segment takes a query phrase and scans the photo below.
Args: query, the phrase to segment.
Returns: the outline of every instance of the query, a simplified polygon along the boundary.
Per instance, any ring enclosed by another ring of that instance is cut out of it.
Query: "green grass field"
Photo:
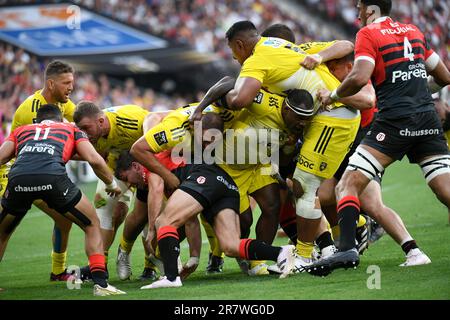
[[[123,282],[116,277],[115,262],[118,236],[110,252],[110,282],[125,291],[127,295],[108,298],[115,299],[183,300],[187,299],[248,300],[270,299],[288,300],[325,299],[450,299],[450,233],[446,208],[438,202],[423,181],[419,168],[403,162],[395,165],[386,173],[383,186],[385,202],[399,213],[404,220],[409,230],[420,246],[432,260],[432,264],[424,266],[403,269],[397,266],[405,260],[401,248],[386,236],[369,248],[362,258],[360,266],[357,270],[338,270],[326,278],[318,278],[305,274],[292,276],[287,279],[280,280],[275,276],[249,277],[241,273],[234,259],[225,258],[224,274],[216,276],[206,276],[204,271],[207,263],[208,243],[204,241],[200,266],[194,274],[184,282],[183,287],[174,289],[139,290],[143,283],[136,279],[143,267],[143,250],[140,242],[136,242],[132,255],[134,280]],[[64,283],[49,283],[52,220],[33,208],[13,235],[0,266],[0,287],[5,289],[0,295],[0,300],[13,299],[95,299],[92,294],[92,284],[83,284],[80,290],[69,290]],[[74,225],[70,238],[68,264],[84,266],[87,260],[84,253],[84,237],[82,232]],[[381,289],[368,289],[367,282],[370,275],[367,271],[370,265],[377,265],[381,271]],[[83,185],[83,189],[91,198],[94,193],[94,185]],[[279,238],[274,241],[278,245],[286,244],[286,238]],[[187,249],[186,244],[182,243],[182,252],[185,259]]]

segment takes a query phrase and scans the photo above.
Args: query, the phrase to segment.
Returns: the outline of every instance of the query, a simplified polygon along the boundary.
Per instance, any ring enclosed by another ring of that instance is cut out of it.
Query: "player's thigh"
[[[343,119],[321,116],[316,116],[306,133],[297,164],[297,168],[322,178],[327,179],[331,178],[338,169],[341,163],[350,149],[355,138],[359,127],[359,117],[352,119]]]
[[[55,224],[61,231],[70,230],[71,226],[72,226],[72,222],[64,217],[63,215],[54,209],[50,208],[42,199],[38,199],[33,202],[33,205],[40,209],[43,212],[54,220]]]
[[[203,206],[198,200],[199,195],[188,191],[177,189],[171,196],[168,200],[166,205],[161,214],[157,219],[157,228],[167,225],[170,225],[178,228],[185,224],[188,219],[197,214],[203,210]]]
[[[250,207],[250,201],[247,194],[250,194],[249,189],[252,188],[252,184],[255,173],[253,169],[249,169],[241,170],[235,169],[225,164],[220,166],[233,180],[239,190],[240,200],[240,205],[239,212],[242,214],[247,211]]]

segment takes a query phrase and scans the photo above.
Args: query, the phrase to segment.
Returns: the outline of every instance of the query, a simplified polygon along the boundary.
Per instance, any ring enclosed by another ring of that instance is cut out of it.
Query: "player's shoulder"
[[[27,97],[19,106],[17,110],[18,111],[29,106],[31,106],[35,105],[36,107],[36,112],[39,105],[45,102],[45,101],[42,95],[41,94],[41,90],[39,90],[35,92]]]

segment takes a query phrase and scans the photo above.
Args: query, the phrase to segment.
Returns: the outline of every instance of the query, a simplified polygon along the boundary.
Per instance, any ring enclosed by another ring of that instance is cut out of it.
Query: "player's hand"
[[[121,190],[119,187],[111,188],[106,187],[105,190],[106,193],[111,197],[115,198],[121,195],[122,191]]]
[[[194,112],[189,119],[189,124],[192,131],[193,129],[196,121],[201,121],[203,115],[199,108],[196,108]]]
[[[180,276],[182,280],[184,280],[196,270],[199,264],[199,257],[190,257],[188,261],[184,264],[180,273]]]
[[[304,60],[299,64],[306,69],[311,70],[315,69],[318,66],[322,63],[323,59],[321,55],[317,54],[312,54],[314,55],[307,55]]]
[[[333,103],[333,101],[331,98],[331,93],[329,90],[325,89],[319,89],[316,95],[317,98],[321,104],[321,110],[330,111],[331,111],[332,108],[331,107]]]

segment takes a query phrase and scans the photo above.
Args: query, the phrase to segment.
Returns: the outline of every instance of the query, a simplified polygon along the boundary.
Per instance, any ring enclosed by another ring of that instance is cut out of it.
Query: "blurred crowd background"
[[[109,0],[79,0],[73,2],[97,12],[171,41],[189,46],[200,52],[219,55],[224,60],[233,60],[225,38],[225,32],[235,21],[249,19],[261,30],[274,23],[285,23],[295,31],[298,43],[311,41],[332,40],[342,35],[346,38],[352,40],[359,27],[355,0],[308,0],[288,1],[252,0],[133,0],[129,1]],[[204,92],[193,92],[189,95],[167,94],[138,86],[133,78],[119,79],[104,74],[76,73],[74,91],[71,98],[75,103],[81,100],[91,100],[104,107],[127,104],[136,104],[153,111],[171,109],[199,100]],[[8,126],[18,105],[31,94],[43,87],[43,72],[46,65],[50,60],[40,58],[11,45],[0,41],[0,142],[6,133]],[[396,0],[393,17],[405,22],[414,22],[424,31],[432,46],[450,68],[450,0]],[[343,34],[336,31],[342,30]]]

